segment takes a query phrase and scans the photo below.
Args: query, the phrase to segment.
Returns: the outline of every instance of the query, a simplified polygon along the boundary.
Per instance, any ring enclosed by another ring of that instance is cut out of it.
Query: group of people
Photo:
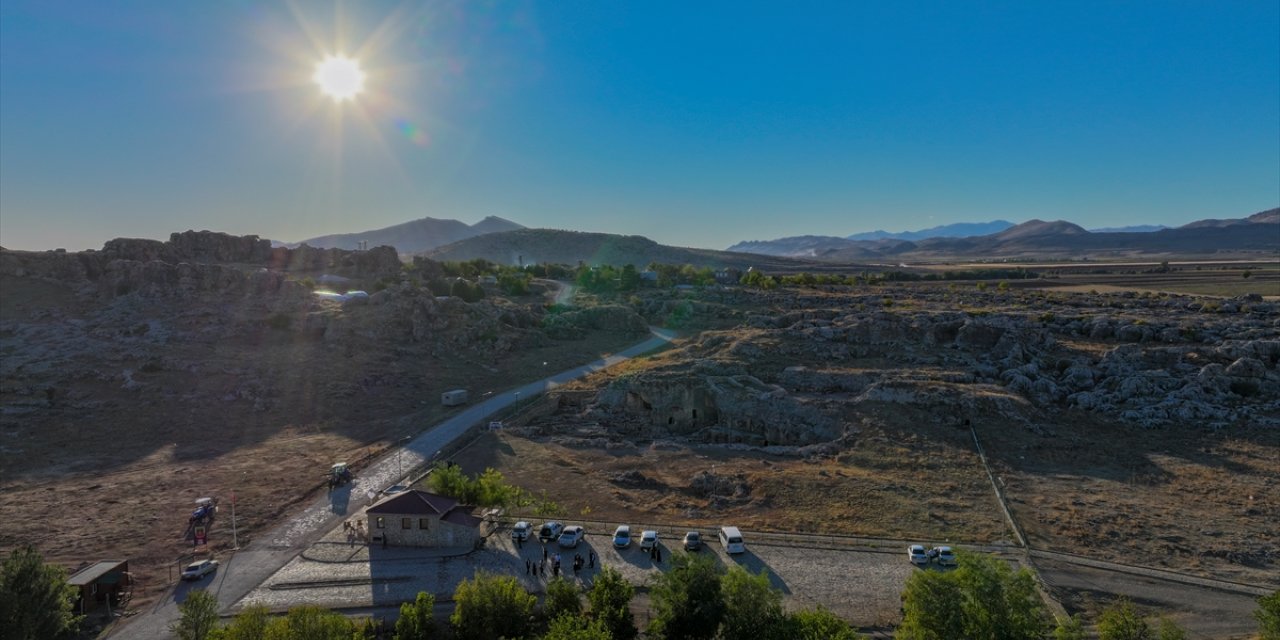
[[[356,520],[353,524],[352,520],[344,521],[343,526],[349,546],[354,546],[356,540],[360,540],[362,543],[365,538],[364,527],[364,520]]]
[[[546,577],[547,564],[551,565],[552,578],[559,577],[562,569],[562,559],[560,553],[550,554],[544,545],[541,560],[525,559],[526,575]],[[586,558],[580,554],[574,554],[571,567],[576,577],[584,567],[595,569],[597,557],[592,550]]]

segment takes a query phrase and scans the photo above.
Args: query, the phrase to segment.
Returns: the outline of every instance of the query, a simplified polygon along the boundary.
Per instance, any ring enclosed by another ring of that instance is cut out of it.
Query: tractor
[[[196,507],[188,520],[192,523],[205,523],[213,520],[217,510],[217,502],[216,498],[206,497],[195,500]]]
[[[332,465],[327,476],[328,491],[331,491],[352,481],[352,474],[345,462],[339,462]]]

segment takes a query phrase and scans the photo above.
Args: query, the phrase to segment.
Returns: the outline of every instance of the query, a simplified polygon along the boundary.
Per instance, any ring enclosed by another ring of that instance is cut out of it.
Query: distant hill
[[[983,223],[958,223],[934,227],[918,231],[890,232],[880,230],[855,234],[846,237],[826,236],[799,236],[760,241],[743,241],[728,247],[728,251],[747,252],[788,257],[824,259],[823,256],[839,255],[849,257],[873,258],[892,251],[902,249],[902,243],[936,237],[963,237],[985,235],[1002,231],[1012,227],[1014,223],[1002,220]]]
[[[1280,251],[1280,209],[1270,209],[1245,218],[1200,220],[1177,228],[1165,228],[1148,231],[1089,231],[1071,222],[1031,220],[987,235],[964,237],[934,237],[911,241],[893,239],[851,240],[829,236],[805,236],[739,243],[729,249],[833,262],[896,262],[961,258],[1057,258],[1112,255],[1121,256],[1149,254],[1210,255],[1234,252]]]
[[[457,220],[447,219],[424,218],[384,228],[354,233],[338,234],[316,237],[287,245],[293,247],[303,244],[318,248],[358,249],[361,241],[369,248],[385,245],[395,247],[399,254],[415,254],[478,235],[523,229],[522,225],[498,217],[490,216],[473,225],[468,225]]]
[[[1197,221],[1184,225],[1178,229],[1198,229],[1214,227],[1229,227],[1247,224],[1269,224],[1280,223],[1280,207],[1260,212],[1243,219],[1206,219]]]
[[[581,261],[589,265],[608,264],[617,266],[629,264],[642,268],[652,262],[671,264],[689,264],[716,268],[733,267],[743,269],[753,266],[763,269],[780,270],[821,270],[822,265],[813,262],[754,254],[667,246],[641,236],[627,236],[612,234],[546,229],[520,229],[472,237],[422,253],[425,257],[441,261],[459,261],[480,258],[508,265],[543,263],[576,264]]]
[[[987,235],[999,232],[1014,226],[1015,223],[1004,220],[995,220],[990,222],[980,223],[956,223],[937,226],[917,231],[907,231],[894,233],[880,230],[849,235],[845,239],[854,240],[869,240],[894,239],[912,241],[936,237],[965,237]]]

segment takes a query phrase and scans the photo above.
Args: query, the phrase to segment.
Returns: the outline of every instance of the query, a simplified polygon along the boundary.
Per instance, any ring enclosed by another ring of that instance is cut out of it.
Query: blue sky
[[[667,244],[723,248],[737,241],[806,234],[842,235],[876,229],[907,230],[960,221],[1066,219],[1088,227],[1183,223],[1206,217],[1240,217],[1280,204],[1280,2],[726,3],[478,2],[364,3],[6,2],[0,3],[0,244],[10,248],[96,248],[114,236],[166,238],[171,231],[207,229],[289,240],[386,226],[426,216],[474,221],[493,214],[530,226],[641,234]],[[358,56],[369,74],[367,93],[341,106],[323,97],[309,79],[316,60],[335,51]]]

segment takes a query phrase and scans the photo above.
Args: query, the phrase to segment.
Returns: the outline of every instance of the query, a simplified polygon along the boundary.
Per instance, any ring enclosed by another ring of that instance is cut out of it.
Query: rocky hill
[[[471,238],[424,253],[425,257],[441,261],[456,261],[482,258],[496,263],[513,265],[543,263],[576,264],[580,261],[590,265],[604,264],[619,265],[631,264],[642,267],[653,262],[668,264],[687,264],[717,268],[732,267],[743,269],[753,266],[778,270],[795,269],[821,269],[822,265],[800,260],[776,257],[770,258],[757,254],[729,252],[662,245],[646,237],[546,229],[522,229]]]
[[[311,238],[289,246],[307,245],[312,247],[354,250],[363,242],[369,247],[386,245],[394,247],[400,254],[415,254],[471,237],[487,234],[522,229],[522,225],[494,216],[489,216],[472,226],[454,219],[437,219],[428,217],[385,228],[352,233],[330,235]]]

